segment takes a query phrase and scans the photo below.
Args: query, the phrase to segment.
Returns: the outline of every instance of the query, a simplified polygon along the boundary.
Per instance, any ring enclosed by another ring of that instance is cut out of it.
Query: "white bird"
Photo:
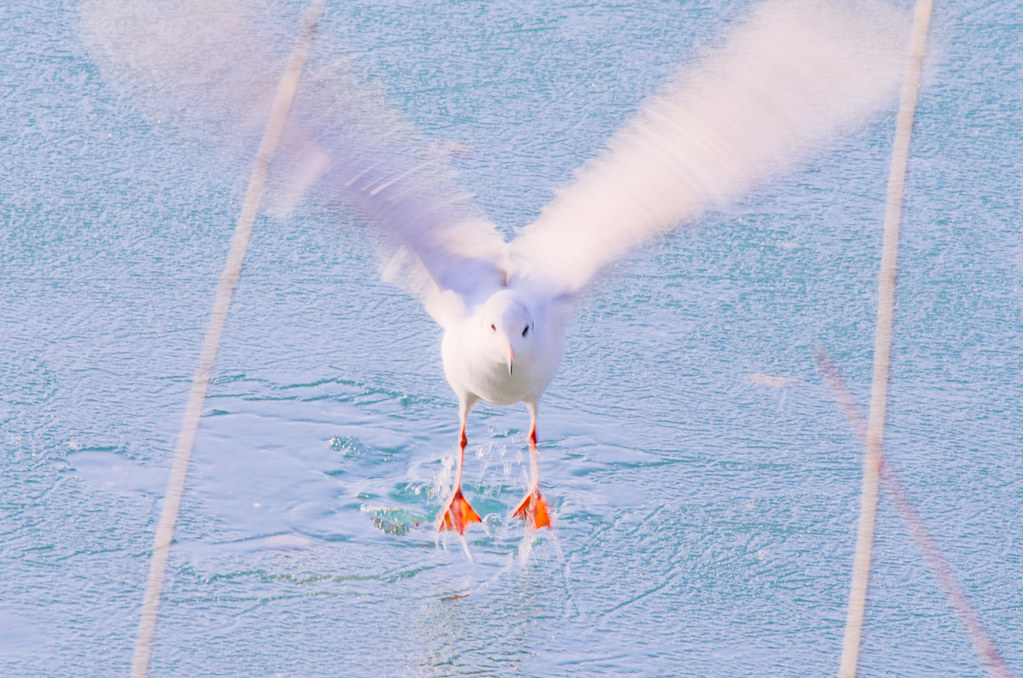
[[[524,403],[530,415],[531,486],[514,512],[536,528],[550,525],[550,511],[540,491],[536,422],[540,397],[551,382],[563,353],[565,325],[577,297],[600,270],[636,247],[792,167],[836,135],[854,127],[895,100],[909,21],[903,13],[879,1],[830,3],[826,0],[765,0],[721,44],[673,77],[543,211],[538,219],[507,243],[491,222],[476,209],[442,156],[420,141],[410,126],[390,111],[379,94],[343,67],[296,100],[284,154],[296,177],[292,201],[314,185],[342,191],[362,205],[397,247],[383,273],[418,296],[443,330],[442,355],[445,376],[459,400],[459,450],[453,493],[441,510],[437,526],[463,534],[468,524],[481,520],[460,491],[468,415],[478,400],[502,406]],[[157,57],[138,54],[126,23],[109,20],[112,5],[123,0],[90,0],[106,10],[102,27],[92,29],[92,41],[110,62],[143,78],[157,76],[163,92],[169,80],[159,70],[180,68],[181,59],[193,64],[202,47],[170,39]],[[222,78],[225,69],[244,69],[259,61],[248,55],[242,64],[222,60],[239,31],[235,22],[229,35],[209,30],[209,21],[201,34],[213,51],[205,50],[211,77]],[[227,110],[250,100],[260,74],[243,73],[246,90],[219,95]],[[195,86],[198,77],[190,71],[188,84]]]
[[[441,517],[441,527],[462,533],[466,524],[480,519],[461,494],[461,477],[466,437],[467,418],[473,406],[480,400],[499,405],[525,404],[530,414],[529,438],[532,476],[530,490],[512,514],[526,518],[536,527],[550,526],[548,510],[539,490],[536,421],[540,397],[553,378],[563,353],[565,304],[542,294],[531,293],[515,279],[509,279],[507,285],[480,291],[488,295],[486,301],[446,325],[442,346],[442,355],[445,375],[458,397],[460,421],[459,454],[454,493]]]

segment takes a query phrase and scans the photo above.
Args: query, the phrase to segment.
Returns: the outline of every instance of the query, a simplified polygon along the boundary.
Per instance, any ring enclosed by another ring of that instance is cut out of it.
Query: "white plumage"
[[[509,244],[473,203],[442,155],[423,141],[348,64],[335,69],[333,91],[296,100],[283,148],[283,161],[295,170],[290,202],[315,184],[341,193],[362,206],[395,246],[383,273],[418,297],[443,330],[442,357],[446,377],[460,401],[460,450],[464,452],[466,417],[479,399],[502,406],[524,402],[531,415],[532,488],[516,512],[538,527],[550,523],[539,488],[535,424],[539,398],[553,378],[564,349],[564,330],[573,302],[598,272],[636,247],[792,167],[824,143],[894,101],[903,59],[908,20],[900,11],[878,1],[766,0],[730,32],[723,44],[676,74],[561,191],[534,223],[522,228]],[[167,105],[181,88],[204,86],[201,78],[173,70],[176,58],[207,50],[218,79],[235,72],[237,89],[221,80],[209,87],[204,118],[228,117],[266,98],[268,56],[252,54],[254,39],[235,55],[240,13],[218,2],[217,15],[229,17],[219,34],[204,2],[176,15],[176,21],[204,21],[203,29],[143,50],[137,38],[169,24],[123,0],[88,0],[83,8],[85,33],[96,57],[114,80],[149,84],[149,101]],[[454,494],[441,514],[440,526],[461,531],[478,517],[461,494],[461,453]]]

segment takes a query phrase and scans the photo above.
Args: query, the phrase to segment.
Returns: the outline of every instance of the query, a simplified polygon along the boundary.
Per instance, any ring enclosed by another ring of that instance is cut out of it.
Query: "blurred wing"
[[[382,271],[386,280],[400,284],[419,297],[442,326],[450,313],[462,313],[464,304],[475,304],[474,295],[505,285],[508,243],[474,205],[470,194],[461,188],[447,152],[422,140],[412,126],[385,104],[385,97],[343,64],[333,64],[329,76],[309,81],[296,98],[284,147],[284,163],[294,167],[284,175],[303,179],[288,190],[300,194],[307,189],[330,193],[342,192],[357,203],[387,235],[386,243],[395,246]],[[326,81],[337,95],[323,102],[322,87]]]
[[[607,149],[582,169],[512,244],[512,261],[517,274],[542,277],[569,295],[582,289],[597,271],[635,247],[717,203],[734,200],[754,185],[794,165],[823,142],[894,101],[901,73],[908,17],[880,2],[832,4],[816,0],[769,0],[756,8],[748,20],[732,32],[721,49],[709,53],[666,85],[609,143]]]
[[[384,274],[419,296],[442,324],[449,302],[456,307],[477,289],[504,284],[507,245],[490,222],[472,205],[471,196],[461,188],[445,154],[431,149],[410,124],[388,107],[385,94],[369,85],[351,58],[326,57],[313,47],[272,169],[277,213],[286,212],[311,192],[328,197],[341,192],[362,206],[382,228],[394,250]],[[296,37],[298,20],[280,15],[281,7],[253,0],[180,0],[171,4],[158,0],[85,0],[81,7],[83,41],[106,77],[156,118],[173,121],[182,131],[216,148],[227,140],[259,139],[273,95]]]

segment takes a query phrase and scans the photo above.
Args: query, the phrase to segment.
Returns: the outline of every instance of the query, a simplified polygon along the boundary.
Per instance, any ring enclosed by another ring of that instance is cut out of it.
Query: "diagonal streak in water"
[[[970,603],[957,579],[927,530],[923,522],[891,467],[886,463],[882,452],[879,458],[879,471],[880,479],[891,496],[900,516],[951,605],[960,618],[976,651],[986,664],[991,675],[997,678],[1011,678],[1011,673]],[[866,446],[868,423],[829,355],[823,350],[817,353],[815,359],[826,383],[857,436]]]
[[[871,395],[867,422],[864,431],[866,447],[863,464],[860,512],[843,643],[838,674],[840,678],[855,678],[866,601],[877,500],[884,426],[887,403],[887,391],[891,343],[900,216],[912,126],[931,11],[931,0],[916,0],[909,48],[909,54],[901,92],[888,183],[879,278]]]
[[[325,0],[313,0],[303,19],[299,36],[284,73],[281,78],[262,140],[254,161],[246,194],[231,242],[228,257],[218,285],[214,305],[192,384],[172,465],[156,534],[133,657],[131,674],[132,678],[144,678],[148,673],[156,622],[167,562],[202,407],[233,295],[267,178],[268,171],[282,134],[284,126]]]

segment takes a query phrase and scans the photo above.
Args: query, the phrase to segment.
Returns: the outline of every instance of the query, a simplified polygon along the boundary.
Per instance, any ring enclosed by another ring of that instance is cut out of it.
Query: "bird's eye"
[[[491,330],[496,332],[496,326],[493,324],[490,325]]]
[[[523,330],[522,333],[522,337],[526,337],[528,333],[529,329],[529,328],[528,324]]]

